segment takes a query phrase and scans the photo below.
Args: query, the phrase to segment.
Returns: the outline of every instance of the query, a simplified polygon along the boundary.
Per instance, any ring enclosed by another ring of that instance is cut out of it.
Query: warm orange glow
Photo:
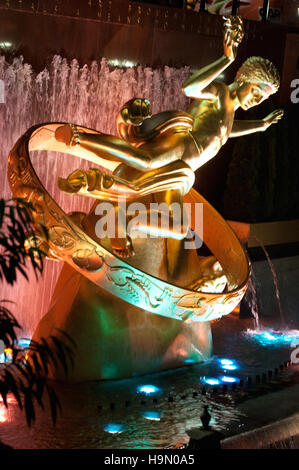
[[[0,423],[3,423],[9,421],[8,410],[3,403],[3,400],[1,396],[0,398]],[[17,402],[15,398],[10,396],[11,397],[7,397],[7,403],[10,404],[16,404]]]
[[[12,356],[13,354],[13,350],[10,348],[6,348],[5,347],[4,352],[7,356]]]
[[[7,410],[5,406],[0,404],[0,423],[3,423],[7,421],[8,420],[8,416],[6,415],[8,415]]]
[[[12,396],[8,396],[6,400],[8,404],[15,404],[17,403],[16,399]],[[1,405],[3,402],[3,400],[1,396],[0,399],[0,407],[3,405]]]

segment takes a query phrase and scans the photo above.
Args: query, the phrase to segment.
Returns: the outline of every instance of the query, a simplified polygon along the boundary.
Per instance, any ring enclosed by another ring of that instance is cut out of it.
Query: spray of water
[[[245,332],[249,337],[253,337],[257,341],[264,346],[272,346],[290,343],[299,338],[299,330],[289,330],[287,327],[284,314],[281,303],[277,276],[275,270],[274,266],[266,249],[261,240],[255,236],[250,236],[248,241],[251,239],[257,241],[264,253],[270,268],[272,274],[275,291],[281,322],[281,330],[261,328],[259,320],[258,310],[253,306],[257,305],[257,296],[255,288],[255,280],[253,270],[252,273],[253,278],[251,282],[252,288],[251,294],[247,300],[248,304],[250,307],[255,321],[255,325],[254,329],[249,329]]]
[[[258,306],[256,287],[256,281],[254,272],[252,266],[251,267],[251,273],[247,290],[244,299],[248,306],[253,317],[254,323],[254,329],[258,331],[260,328],[260,322]]]
[[[277,277],[274,266],[269,255],[269,254],[266,249],[262,242],[259,238],[255,236],[252,236],[248,239],[256,240],[254,241],[258,242],[263,251],[265,255],[272,274],[275,291],[280,317],[282,327],[286,327],[286,323],[284,314],[281,303],[280,294]]]

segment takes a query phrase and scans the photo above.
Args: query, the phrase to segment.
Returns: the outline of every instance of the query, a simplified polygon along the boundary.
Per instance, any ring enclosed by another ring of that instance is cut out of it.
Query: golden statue
[[[132,99],[122,107],[116,122],[120,138],[99,133],[93,134],[81,132],[73,125],[66,125],[56,129],[56,139],[70,146],[78,146],[93,153],[100,158],[98,163],[105,167],[104,159],[120,163],[112,175],[105,175],[100,170],[92,168],[87,172],[80,170],[75,171],[67,179],[59,178],[59,186],[61,190],[71,193],[77,193],[97,198],[114,200],[117,195],[122,195],[127,199],[133,199],[153,193],[169,190],[179,190],[182,195],[188,193],[194,182],[194,172],[216,155],[230,137],[237,137],[265,130],[283,116],[283,110],[276,110],[261,121],[243,121],[235,120],[235,111],[240,107],[245,110],[257,105],[279,89],[279,75],[275,67],[269,60],[258,57],[251,57],[240,68],[233,83],[228,86],[216,79],[235,60],[237,48],[243,37],[243,25],[240,17],[225,18],[224,54],[221,58],[190,77],[183,85],[182,90],[185,95],[194,99],[187,113],[172,111],[151,116],[151,107],[149,101],[144,99]],[[113,252],[125,257],[133,253],[130,237],[111,239]],[[182,238],[186,233],[182,230]]]
[[[228,225],[203,197],[192,189],[196,170],[216,155],[228,138],[265,130],[283,116],[279,109],[260,121],[238,121],[233,118],[239,106],[245,110],[262,102],[279,88],[279,75],[272,62],[258,57],[251,57],[241,67],[234,82],[228,86],[216,79],[234,60],[237,49],[244,36],[241,17],[224,18],[224,56],[189,78],[183,85],[183,92],[194,100],[187,112],[169,111],[152,116],[150,102],[135,97],[123,106],[116,121],[120,138],[72,124],[48,123],[30,128],[10,152],[8,174],[13,197],[23,198],[33,204],[32,219],[40,245],[49,258],[65,262],[52,299],[50,310],[40,322],[33,339],[49,336],[54,328],[61,328],[71,335],[78,345],[76,366],[72,380],[116,378],[180,366],[190,359],[197,363],[211,354],[210,322],[231,312],[238,304],[246,291],[249,274],[248,259],[237,237]],[[65,214],[41,184],[31,164],[29,152],[39,149],[59,151],[88,160],[97,166],[86,171],[78,169],[65,179],[59,178],[60,189],[71,194],[80,194],[95,198],[95,204],[89,214]],[[194,209],[199,203],[203,208],[203,229],[200,235],[213,256],[198,258],[195,243],[185,250],[185,241],[189,228],[197,230],[195,217],[192,211],[187,227],[183,222],[184,208],[187,203]],[[113,203],[113,217],[122,222],[114,235],[109,237],[96,233],[95,228],[100,218],[97,214],[98,201]],[[157,222],[153,225],[151,206],[153,202],[171,207],[174,202],[182,209],[178,224],[171,212],[168,232],[160,223],[163,215],[157,210]],[[145,209],[145,223],[132,224],[133,219],[118,205],[120,200],[141,202]],[[41,225],[47,227],[49,239],[44,238]]]

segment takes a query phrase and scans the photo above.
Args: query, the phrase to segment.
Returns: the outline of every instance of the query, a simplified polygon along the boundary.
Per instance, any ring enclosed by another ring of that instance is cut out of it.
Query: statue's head
[[[261,57],[254,56],[247,59],[240,68],[237,73],[235,80],[238,84],[237,93],[240,105],[244,111],[259,104],[270,96],[278,91],[280,84],[280,79],[278,71],[272,62]]]

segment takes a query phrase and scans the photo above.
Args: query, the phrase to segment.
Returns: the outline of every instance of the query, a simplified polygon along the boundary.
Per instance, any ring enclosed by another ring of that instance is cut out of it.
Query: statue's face
[[[239,85],[237,90],[237,94],[240,105],[243,110],[247,110],[259,104],[270,96],[270,89],[268,85],[260,82],[258,83],[245,82]]]

